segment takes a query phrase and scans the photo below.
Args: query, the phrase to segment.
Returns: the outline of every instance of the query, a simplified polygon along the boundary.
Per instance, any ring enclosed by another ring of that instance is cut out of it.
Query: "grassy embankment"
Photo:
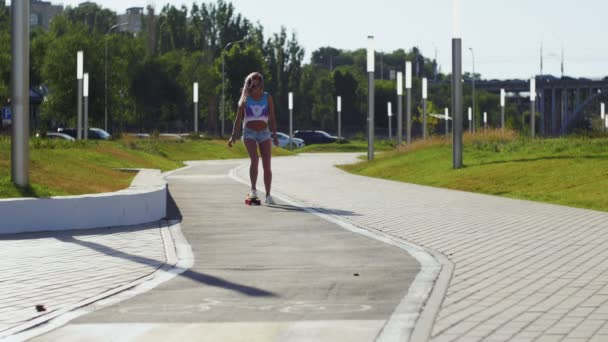
[[[509,197],[605,211],[608,211],[608,137],[571,137],[532,140],[520,137],[510,131],[502,136],[499,130],[473,135],[465,134],[463,156],[464,169],[452,170],[452,151],[451,140],[437,137],[423,141],[417,141],[410,146],[400,150],[377,155],[374,161],[342,166],[346,170],[357,174],[419,184]]]
[[[118,170],[118,168],[152,168],[164,171],[175,169],[183,166],[183,161],[216,159],[247,158],[247,153],[242,143],[238,143],[231,149],[227,148],[225,140],[199,140],[167,141],[151,139],[139,140],[127,137],[116,141],[71,142],[31,138],[30,144],[30,188],[18,188],[11,182],[10,156],[11,152],[10,139],[4,138],[0,139],[0,198],[21,197],[27,196],[42,197],[61,195],[74,195],[115,191],[128,187],[135,174]],[[289,155],[291,152],[281,149],[273,149],[273,155]]]

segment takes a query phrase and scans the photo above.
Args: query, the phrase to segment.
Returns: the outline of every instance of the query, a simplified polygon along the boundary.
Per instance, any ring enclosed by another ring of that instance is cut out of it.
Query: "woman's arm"
[[[228,142],[228,146],[232,148],[232,144],[236,142],[236,141],[240,135],[240,131],[241,123],[243,119],[244,115],[244,106],[241,104],[238,109],[236,118],[231,136]]]
[[[277,129],[276,118],[274,107],[274,103],[271,95],[268,95],[269,115],[269,121],[273,135],[273,139],[275,146],[279,145],[277,133]]]

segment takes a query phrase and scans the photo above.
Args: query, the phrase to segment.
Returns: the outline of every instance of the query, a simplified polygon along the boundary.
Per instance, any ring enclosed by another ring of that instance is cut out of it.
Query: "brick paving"
[[[415,185],[352,175],[331,166],[356,161],[356,154],[304,154],[298,156],[273,159],[274,192],[285,195],[358,226],[383,232],[444,255],[454,264],[453,274],[431,331],[431,341],[608,341],[608,229],[608,213]],[[247,166],[236,171],[238,178],[248,179]]]
[[[98,298],[112,294],[114,290],[137,281],[151,274],[166,263],[165,245],[162,234],[163,227],[157,222],[151,224],[127,227],[4,235],[0,235],[0,338],[28,328],[38,322],[50,319],[64,312],[87,304],[91,298]],[[46,311],[37,312],[36,305],[44,305]]]

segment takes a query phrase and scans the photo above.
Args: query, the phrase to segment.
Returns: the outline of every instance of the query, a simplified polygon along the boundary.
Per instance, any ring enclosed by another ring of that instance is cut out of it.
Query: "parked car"
[[[303,140],[306,145],[315,144],[333,143],[338,141],[338,138],[327,133],[327,132],[319,130],[297,130],[294,134],[294,136]]]
[[[63,140],[71,141],[75,141],[75,138],[67,134],[58,132],[47,132],[46,134],[46,138],[50,139]]]
[[[89,128],[88,131],[88,139],[109,140],[113,139],[112,138],[112,137],[109,133],[104,130],[100,128]]]
[[[279,147],[285,148],[289,148],[289,135],[286,134],[281,132],[277,132],[277,136],[279,143]],[[298,138],[293,137],[292,141],[294,148],[300,148],[305,146],[305,144],[303,140]]]
[[[93,140],[109,140],[112,138],[111,135],[104,130],[99,128],[89,128],[88,130],[88,134],[87,138]],[[58,131],[59,133],[63,133],[73,137],[73,138],[77,138],[77,130],[74,128],[59,128]]]

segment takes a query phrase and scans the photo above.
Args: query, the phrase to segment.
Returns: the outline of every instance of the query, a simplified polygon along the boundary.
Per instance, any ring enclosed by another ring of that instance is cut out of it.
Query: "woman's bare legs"
[[[257,141],[250,139],[244,139],[244,143],[248,152],[250,159],[250,167],[249,171],[251,184],[251,189],[255,191],[257,180],[258,172],[259,158],[257,150]]]
[[[269,196],[270,194],[272,180],[271,161],[271,157],[272,141],[273,140],[269,139],[259,144],[259,148],[262,160],[262,163],[264,171],[264,183],[266,192],[266,196]]]

